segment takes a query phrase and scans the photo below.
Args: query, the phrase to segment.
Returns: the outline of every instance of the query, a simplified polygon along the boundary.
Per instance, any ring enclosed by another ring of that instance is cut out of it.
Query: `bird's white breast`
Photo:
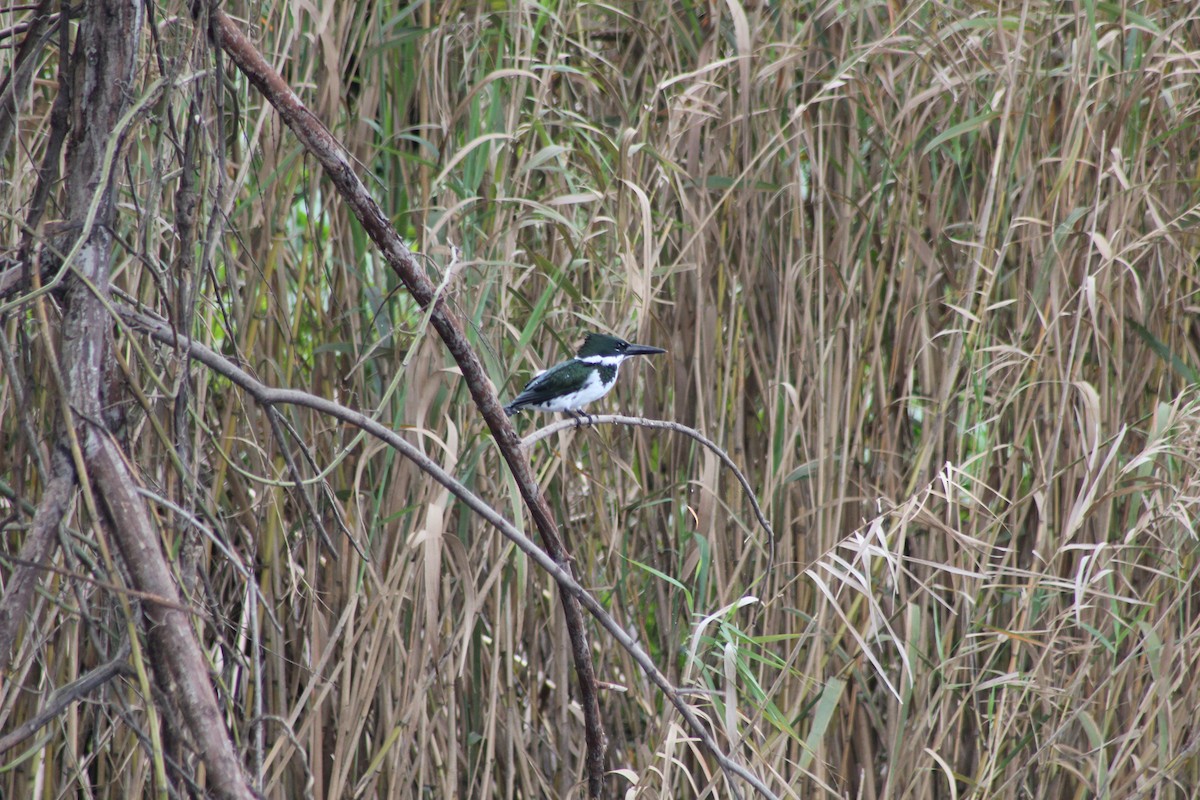
[[[615,384],[615,375],[613,382],[607,385],[602,382],[598,370],[593,370],[588,374],[587,379],[578,390],[558,396],[538,405],[529,407],[539,410],[560,412],[565,411],[573,411],[604,396]]]

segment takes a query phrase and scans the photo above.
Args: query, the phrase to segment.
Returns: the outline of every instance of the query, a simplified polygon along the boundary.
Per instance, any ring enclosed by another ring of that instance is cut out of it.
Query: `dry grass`
[[[720,740],[786,798],[1190,797],[1200,778],[1194,705],[1200,645],[1196,544],[1200,415],[1195,293],[1200,275],[1200,25],[1194,3],[756,3],[597,5],[448,2],[407,8],[364,1],[241,8],[264,50],[375,180],[372,188],[471,329],[503,397],[569,351],[582,331],[605,328],[671,351],[628,370],[606,406],[693,425],[721,444],[746,471],[779,535],[774,570],[743,493],[714,457],[683,438],[624,427],[561,433],[532,454],[585,582],[694,698]],[[389,451],[307,410],[285,411],[320,469],[309,488],[342,552],[325,555],[293,491],[267,418],[223,382],[134,336],[121,340],[131,379],[128,449],[147,486],[203,521],[201,537],[165,503],[153,504],[169,548],[199,547],[193,596],[233,733],[266,797],[581,797],[583,736],[555,587],[504,540],[456,507],[447,493]],[[140,119],[121,163],[120,288],[162,312],[172,311],[178,143],[198,91],[202,243],[214,212],[224,230],[196,250],[212,267],[200,275],[194,334],[274,385],[304,388],[375,414],[522,525],[519,498],[437,340],[314,169],[239,75],[222,84],[207,73],[167,93],[168,102]],[[3,762],[0,796],[139,795],[154,768],[140,684],[122,678],[70,708]],[[48,574],[0,688],[0,730],[32,717],[51,693],[111,657],[128,631],[112,592],[80,579]],[[622,650],[595,635],[597,676],[626,689],[603,697],[616,791],[643,797],[730,796],[727,784]],[[56,415],[37,319],[23,306],[0,319],[21,381],[0,380],[4,555],[15,554],[41,483],[20,425],[48,437]],[[21,106],[20,124],[3,158],[2,246],[15,248],[45,141],[59,55],[52,42]],[[172,80],[211,67],[182,4],[159,10],[138,96],[164,71]],[[90,518],[78,508],[58,567],[103,579]],[[170,456],[187,442],[194,450],[194,493]],[[190,375],[196,394],[177,418],[169,394]],[[371,555],[364,563],[338,532],[340,520]],[[252,587],[213,539],[251,569]]]

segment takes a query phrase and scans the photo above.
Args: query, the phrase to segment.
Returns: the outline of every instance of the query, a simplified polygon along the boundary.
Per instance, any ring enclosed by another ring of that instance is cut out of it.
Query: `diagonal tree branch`
[[[220,46],[275,109],[308,151],[320,162],[330,180],[412,296],[426,310],[433,304],[429,320],[458,366],[466,384],[512,474],[545,547],[556,563],[569,570],[572,560],[563,543],[557,525],[535,479],[519,439],[501,405],[481,361],[464,334],[461,323],[436,296],[435,287],[357,175],[340,143],[304,104],[223,11],[211,10],[211,21],[220,41]],[[604,782],[607,741],[599,711],[598,692],[587,634],[579,604],[568,592],[561,595],[585,719],[589,797],[600,797]]]
[[[95,483],[132,580],[139,589],[164,598],[166,603],[143,602],[148,635],[155,657],[155,675],[165,694],[177,704],[205,763],[212,786],[219,796],[247,800],[253,797],[224,724],[209,675],[209,666],[196,640],[189,614],[184,608],[176,583],[163,555],[159,536],[152,525],[143,500],[138,494],[132,474],[111,437],[97,434],[87,456],[88,471]]]
[[[132,668],[128,665],[129,649],[127,641],[114,658],[78,679],[58,689],[47,699],[38,714],[17,726],[0,738],[0,755],[35,733],[42,727],[48,724],[71,704],[84,697],[118,675],[132,673]]]

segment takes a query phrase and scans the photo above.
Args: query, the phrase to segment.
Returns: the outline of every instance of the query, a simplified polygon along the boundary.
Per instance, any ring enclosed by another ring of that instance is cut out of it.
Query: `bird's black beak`
[[[667,352],[665,349],[657,347],[637,344],[629,344],[624,353],[625,356],[659,354]]]

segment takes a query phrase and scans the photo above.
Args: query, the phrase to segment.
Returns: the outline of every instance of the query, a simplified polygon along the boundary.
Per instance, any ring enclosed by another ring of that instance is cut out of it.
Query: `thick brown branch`
[[[137,492],[133,477],[112,438],[98,434],[87,457],[88,470],[111,521],[113,532],[133,582],[140,590],[162,597],[170,604],[143,603],[149,638],[155,657],[155,676],[165,692],[177,705],[206,765],[211,787],[217,796],[249,800],[253,797],[220,714],[207,663],[196,639],[188,612],[184,610],[177,586],[165,559],[157,532],[151,524],[144,502]]]
[[[212,12],[212,22],[219,35],[221,47],[277,111],[286,124],[323,167],[330,180],[415,300],[425,309],[437,299],[434,286],[356,174],[344,149],[317,117],[313,115],[228,16],[217,9]],[[460,322],[440,303],[435,304],[429,320],[457,364],[467,386],[514,477],[547,551],[557,563],[569,569],[571,561],[551,512],[537,484],[518,437],[500,403],[480,359],[464,335]],[[585,717],[589,797],[601,796],[607,742],[599,712],[598,691],[582,612],[569,594],[563,593],[562,600]]]

